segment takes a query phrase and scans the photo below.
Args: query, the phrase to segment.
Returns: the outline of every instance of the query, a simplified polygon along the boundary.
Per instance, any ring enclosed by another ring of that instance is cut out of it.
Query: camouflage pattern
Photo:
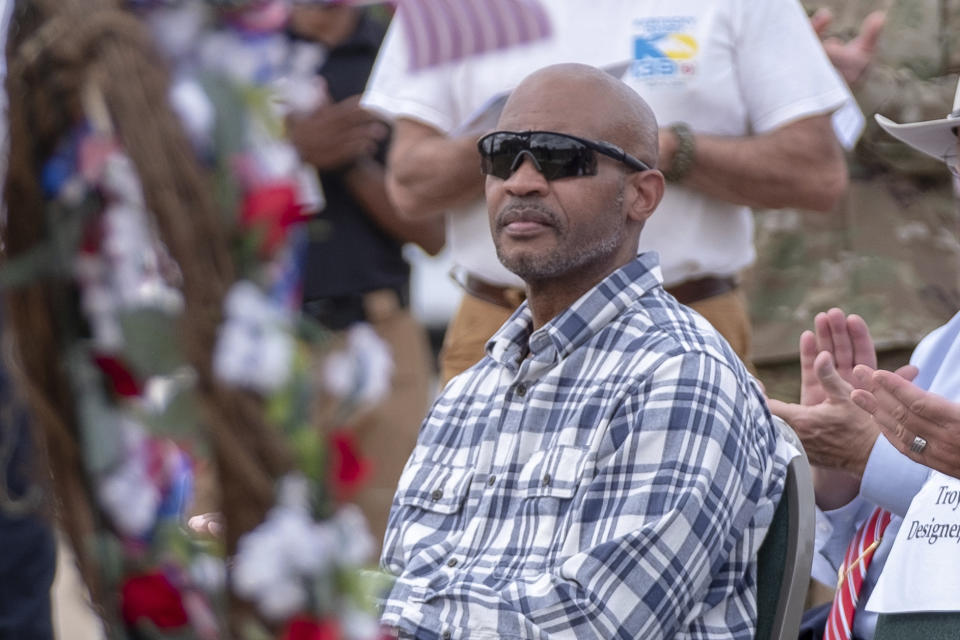
[[[848,157],[851,189],[835,210],[826,214],[796,210],[756,211],[757,263],[745,279],[754,329],[754,360],[759,364],[796,356],[799,332],[812,327],[813,315],[834,305],[864,316],[880,348],[912,347],[923,335],[948,320],[960,306],[960,222],[950,174],[945,165],[915,151],[886,134],[872,119],[875,111],[901,122],[942,118],[950,111],[960,65],[960,0],[898,0],[887,2],[860,0],[825,0],[807,7],[828,6],[836,16],[829,34],[848,39],[857,33],[862,20],[870,11],[886,7],[888,14],[877,57],[853,90],[868,123],[863,136]]]

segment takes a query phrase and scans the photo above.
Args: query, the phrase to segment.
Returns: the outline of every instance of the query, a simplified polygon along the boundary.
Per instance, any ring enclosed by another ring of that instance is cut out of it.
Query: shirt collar
[[[662,275],[657,252],[646,252],[612,273],[537,331],[533,331],[532,314],[526,301],[521,305],[486,345],[486,353],[495,361],[513,371],[517,370],[526,353],[535,360],[559,361],[566,357],[629,307],[635,304],[640,297],[652,289],[662,286]]]

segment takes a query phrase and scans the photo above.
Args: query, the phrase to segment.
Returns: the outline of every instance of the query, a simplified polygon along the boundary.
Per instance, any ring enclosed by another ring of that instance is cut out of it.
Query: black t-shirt
[[[405,289],[409,279],[409,267],[402,257],[402,243],[381,230],[352,196],[338,172],[321,172],[320,176],[326,200],[326,206],[309,225],[311,238],[305,263],[303,293],[305,303],[316,299],[354,295],[382,288]],[[319,72],[326,80],[331,98],[336,102],[363,92],[385,31],[384,25],[363,15],[353,34],[346,42],[330,51]],[[377,159],[384,162],[386,144],[382,144]]]

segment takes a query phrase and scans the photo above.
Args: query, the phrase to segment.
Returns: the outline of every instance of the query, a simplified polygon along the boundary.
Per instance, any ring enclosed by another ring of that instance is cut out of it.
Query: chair
[[[811,574],[815,528],[815,512],[812,479],[808,462],[798,437],[786,423],[775,417],[775,421],[783,437],[792,443],[799,453],[789,461],[783,496],[778,504],[769,530],[758,552],[757,593],[758,616],[756,640],[796,640]]]
[[[881,614],[878,618],[874,640],[957,640],[960,636],[960,612],[923,612],[904,614]]]

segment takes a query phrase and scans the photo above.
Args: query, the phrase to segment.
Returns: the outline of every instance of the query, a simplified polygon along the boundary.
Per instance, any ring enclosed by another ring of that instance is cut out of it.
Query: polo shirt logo
[[[697,71],[697,59],[700,47],[698,41],[691,33],[696,22],[695,17],[687,16],[665,17],[661,16],[634,20],[635,34],[633,38],[633,61],[631,67],[631,75],[636,78],[650,80],[680,80],[695,75]]]

